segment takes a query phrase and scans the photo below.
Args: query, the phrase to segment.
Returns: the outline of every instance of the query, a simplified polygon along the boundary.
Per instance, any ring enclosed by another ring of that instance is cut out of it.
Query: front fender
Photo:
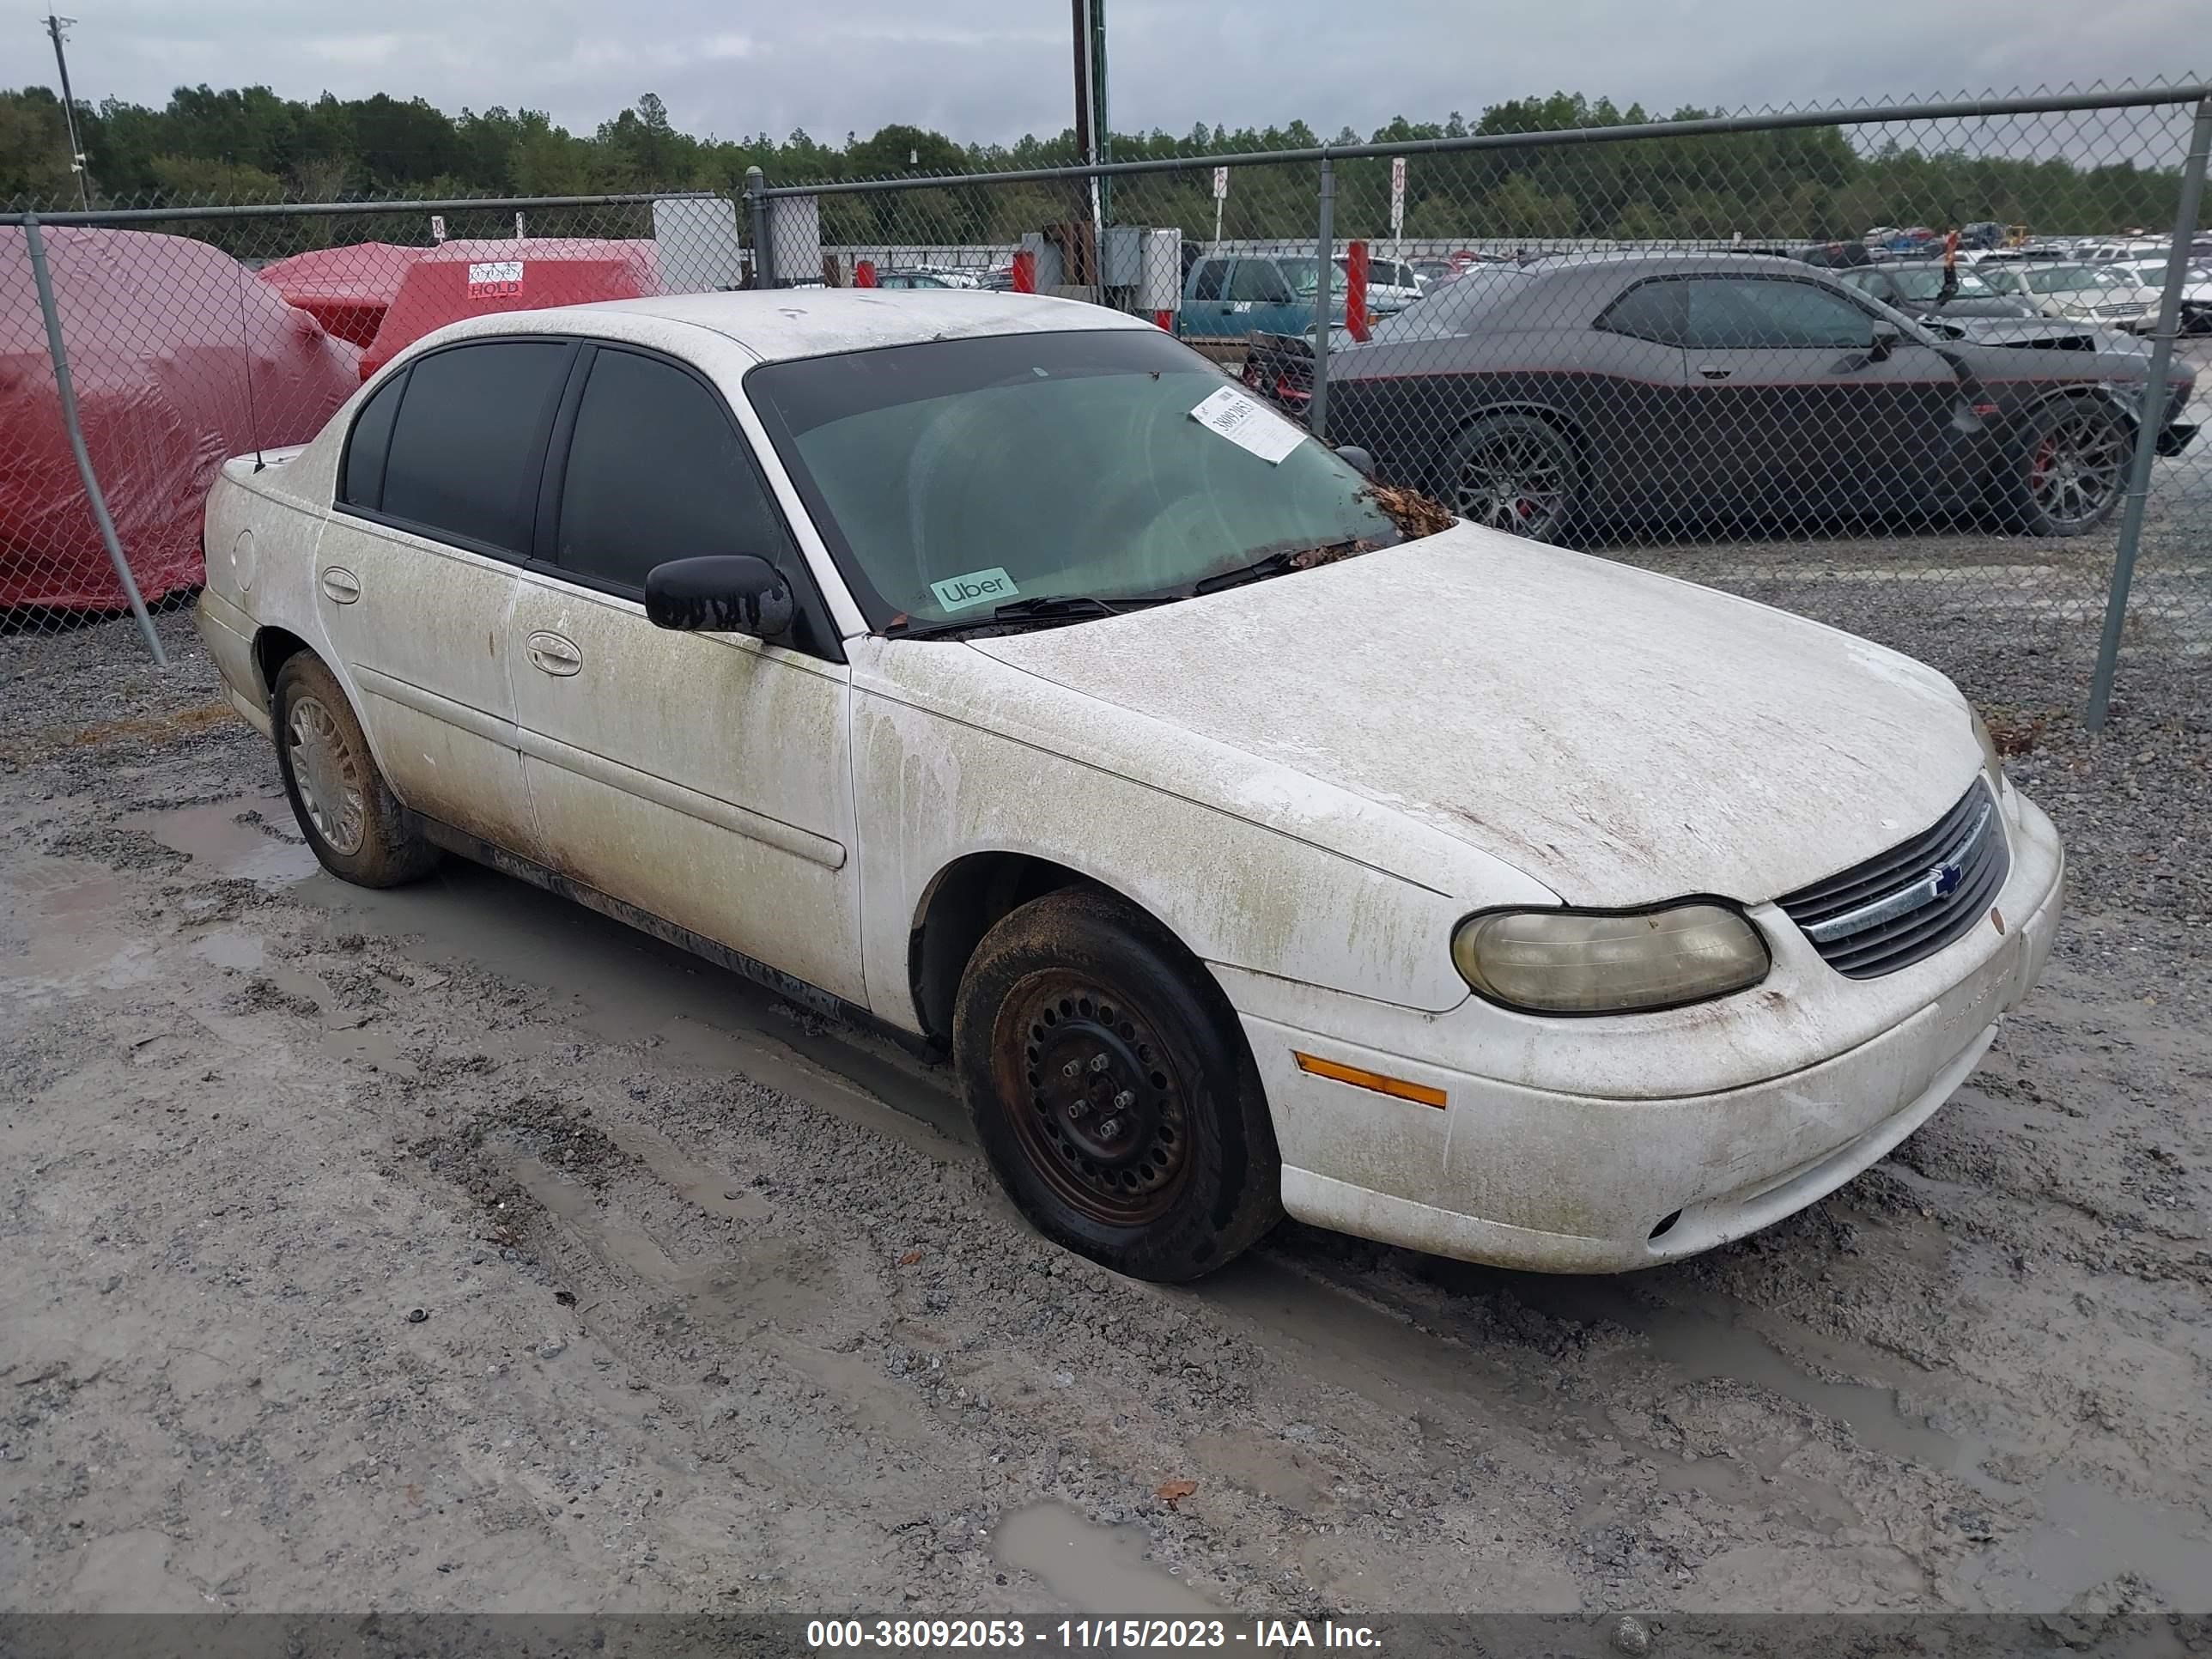
[[[860,834],[866,981],[874,1013],[907,1030],[921,1030],[907,967],[911,930],[939,874],[959,860],[981,853],[1014,853],[1057,864],[1124,896],[1158,919],[1194,955],[1211,964],[1431,1012],[1457,1006],[1470,994],[1449,957],[1452,928],[1477,903],[1557,903],[1549,889],[1449,837],[1410,822],[1397,831],[1379,810],[1235,750],[1164,755],[1194,740],[1091,699],[999,668],[980,654],[948,642],[902,648],[906,659],[890,676],[876,672],[882,652],[855,653],[853,754]]]

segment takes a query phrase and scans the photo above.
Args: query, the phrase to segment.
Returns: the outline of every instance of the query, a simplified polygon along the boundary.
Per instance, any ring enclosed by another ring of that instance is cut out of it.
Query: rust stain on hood
[[[1287,766],[1407,815],[1512,865],[1577,904],[1628,906],[1695,892],[1762,902],[1859,861],[1941,818],[1981,765],[1963,700],[1936,671],[1856,637],[1751,602],[1631,568],[1464,525],[1411,544],[1176,604],[1073,627],[975,641],[975,647],[1024,672]]]

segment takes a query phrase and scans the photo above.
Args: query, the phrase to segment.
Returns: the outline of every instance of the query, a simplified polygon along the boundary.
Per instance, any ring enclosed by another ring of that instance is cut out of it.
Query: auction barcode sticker
[[[470,298],[496,297],[519,294],[523,277],[524,261],[515,260],[473,263],[467,269],[467,291]]]
[[[1271,464],[1279,465],[1307,435],[1287,421],[1231,386],[1225,386],[1211,394],[1190,411],[1192,419]]]

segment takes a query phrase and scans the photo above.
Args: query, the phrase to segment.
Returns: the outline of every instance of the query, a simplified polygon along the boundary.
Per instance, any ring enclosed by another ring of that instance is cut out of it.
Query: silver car
[[[2042,264],[1984,262],[1976,267],[1981,276],[1999,292],[2024,299],[2042,315],[2139,332],[2148,331],[2155,324],[2160,295],[2158,290],[2111,269],[2076,262]]]

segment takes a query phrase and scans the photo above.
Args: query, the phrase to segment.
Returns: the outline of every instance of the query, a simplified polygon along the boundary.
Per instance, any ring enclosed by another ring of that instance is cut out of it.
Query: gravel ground
[[[2076,677],[2032,633],[1947,659],[1948,617],[1923,641],[1978,700],[2072,844],[2075,900],[2045,982],[1954,1103],[1873,1171],[1786,1224],[1692,1262],[1618,1280],[1529,1278],[1384,1249],[1291,1226],[1215,1279],[1181,1291],[1124,1281],[1042,1244],[997,1196],[939,1073],[780,1006],[730,975],[516,884],[456,864],[414,889],[367,894],[320,874],[289,821],[266,744],[224,713],[185,615],[160,618],[176,666],[152,674],[127,623],[0,647],[0,1609],[1042,1611],[1706,1610],[2064,1609],[2095,1623],[2129,1609],[2212,1610],[2212,1352],[2207,974],[2212,731],[2201,666],[2179,658],[2130,676],[2106,734],[2078,729]]]

